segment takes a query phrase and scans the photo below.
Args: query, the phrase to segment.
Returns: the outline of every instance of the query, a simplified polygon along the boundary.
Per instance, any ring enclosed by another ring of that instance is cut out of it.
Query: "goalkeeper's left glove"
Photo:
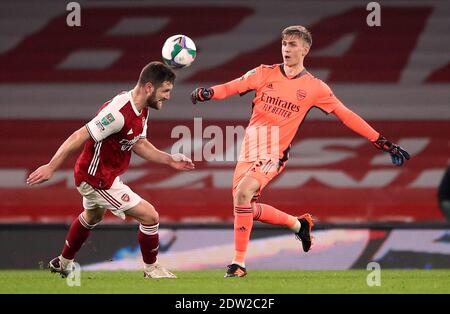
[[[405,159],[409,161],[410,157],[409,153],[398,145],[389,141],[383,136],[380,134],[377,140],[371,143],[373,143],[373,144],[376,148],[389,153],[391,157],[393,164],[400,166],[403,164]]]

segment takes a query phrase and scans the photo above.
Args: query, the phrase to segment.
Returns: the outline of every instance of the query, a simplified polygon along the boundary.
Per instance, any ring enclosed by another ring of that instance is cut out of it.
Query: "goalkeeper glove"
[[[409,161],[410,157],[409,153],[398,145],[389,141],[383,136],[380,134],[377,140],[371,143],[378,149],[389,153],[391,157],[392,161],[393,164],[397,166],[401,166],[404,162],[405,159]]]
[[[214,94],[214,90],[211,88],[207,88],[199,87],[201,88],[196,88],[191,94],[191,100],[193,104],[196,104],[198,100],[199,101],[201,102],[210,100],[213,96]]]

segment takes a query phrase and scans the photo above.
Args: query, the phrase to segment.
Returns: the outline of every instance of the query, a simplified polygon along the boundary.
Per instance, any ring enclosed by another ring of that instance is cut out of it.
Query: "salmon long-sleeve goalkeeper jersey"
[[[213,86],[214,93],[212,99],[219,100],[239,93],[241,95],[253,90],[256,92],[253,102],[252,116],[246,130],[239,157],[239,161],[255,161],[262,158],[276,158],[282,161],[287,160],[291,143],[300,125],[311,108],[317,107],[329,114],[333,112],[345,125],[371,141],[375,141],[380,134],[376,131],[359,116],[344,106],[340,100],[334,95],[328,85],[305,70],[294,77],[288,78],[284,71],[283,64],[261,65],[239,78],[224,84]]]

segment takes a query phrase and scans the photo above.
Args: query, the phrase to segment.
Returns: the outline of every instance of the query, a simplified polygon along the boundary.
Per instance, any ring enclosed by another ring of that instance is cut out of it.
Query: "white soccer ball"
[[[174,68],[181,68],[190,66],[196,57],[196,48],[195,44],[192,39],[187,36],[183,35],[175,35],[168,38],[165,42],[162,49],[162,56],[164,63]]]

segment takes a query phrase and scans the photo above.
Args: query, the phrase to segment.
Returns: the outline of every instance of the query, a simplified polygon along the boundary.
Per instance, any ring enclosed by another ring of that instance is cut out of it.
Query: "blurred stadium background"
[[[99,106],[119,92],[133,87],[141,67],[151,60],[161,60],[161,45],[167,37],[180,33],[188,35],[197,44],[198,58],[190,68],[180,70],[172,97],[161,112],[152,112],[148,139],[167,152],[178,139],[170,137],[174,127],[185,124],[193,131],[194,117],[203,117],[203,130],[209,125],[246,125],[250,114],[252,95],[231,98],[225,101],[192,106],[188,96],[196,86],[207,86],[231,80],[262,63],[280,63],[280,31],[288,25],[303,24],[311,30],[313,37],[312,51],[306,59],[306,69],[329,83],[339,98],[378,130],[407,149],[414,157],[403,168],[395,168],[385,154],[381,154],[331,116],[325,116],[319,110],[311,112],[295,140],[287,168],[265,191],[262,199],[292,214],[312,213],[317,219],[316,245],[309,255],[302,254],[292,234],[284,230],[256,225],[247,263],[254,269],[340,269],[365,268],[368,262],[375,261],[388,268],[450,268],[450,228],[438,204],[437,189],[450,161],[450,4],[446,1],[381,1],[381,27],[367,27],[366,1],[81,1],[81,27],[66,26],[66,1],[4,1],[0,1],[0,132],[3,136],[0,159],[0,268],[39,268],[60,251],[68,225],[82,209],[81,198],[74,187],[72,171],[76,154],[47,183],[35,188],[28,188],[24,181],[32,170],[49,159],[65,138],[93,117]],[[135,158],[123,179],[140,195],[155,205],[161,216],[161,259],[168,268],[184,270],[222,267],[229,262],[233,249],[231,182],[234,162],[196,161],[197,171],[180,173]],[[123,222],[109,213],[79,253],[78,260],[86,269],[140,269],[140,254],[136,238],[136,225],[130,221]],[[209,140],[196,133],[191,154]],[[235,147],[224,147],[224,154]]]

